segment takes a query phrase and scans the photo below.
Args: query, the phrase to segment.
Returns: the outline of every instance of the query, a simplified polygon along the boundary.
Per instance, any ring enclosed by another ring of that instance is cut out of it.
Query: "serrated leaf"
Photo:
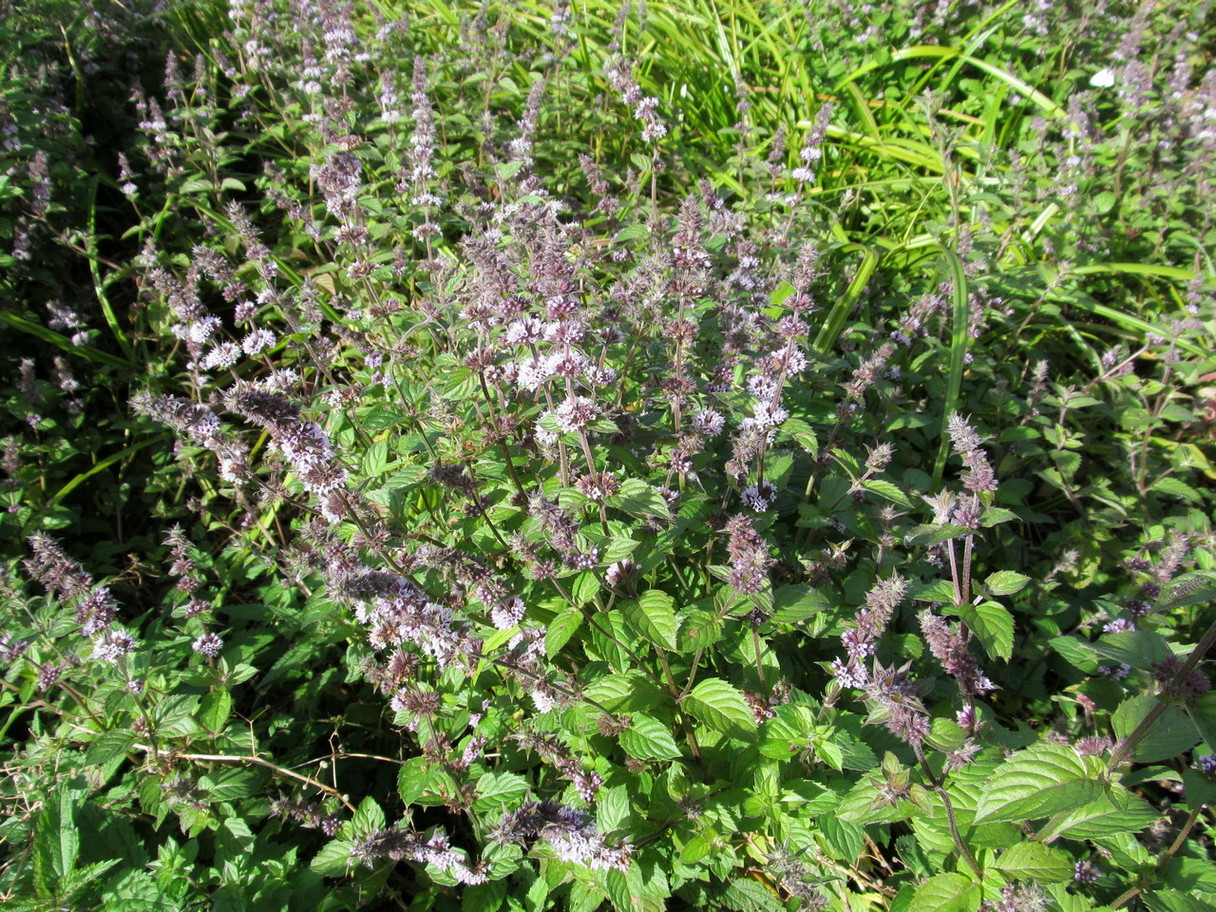
[[[861,854],[865,833],[864,828],[857,824],[845,821],[833,814],[826,814],[818,819],[818,828],[826,843],[830,856],[851,865],[857,861]]]
[[[1156,602],[1160,610],[1171,610],[1216,600],[1216,574],[1212,571],[1198,570],[1180,575],[1162,591]]]
[[[1084,673],[1089,674],[1096,672],[1099,666],[1096,654],[1089,643],[1072,636],[1058,636],[1049,641],[1049,645],[1071,665]]]
[[[661,590],[652,589],[642,593],[636,601],[629,601],[622,604],[621,609],[627,621],[634,630],[655,645],[668,650],[677,650],[676,636],[678,626],[671,596]]]
[[[921,588],[913,593],[912,598],[917,601],[926,601],[953,604],[957,597],[952,581],[939,579],[928,585]]]
[[[58,893],[55,882],[70,876],[75,866],[79,848],[79,836],[75,823],[75,797],[71,789],[65,785],[61,785],[47,797],[46,802],[37,817],[34,842],[36,878],[48,888],[53,895]]]
[[[659,761],[676,759],[683,755],[668,727],[654,717],[644,714],[634,714],[631,719],[630,727],[620,735],[620,745],[630,756],[643,760]]]
[[[983,584],[988,593],[994,596],[1010,595],[1018,592],[1028,584],[1030,580],[1028,576],[1012,571],[1004,570],[995,572],[987,577]]]
[[[729,733],[739,730],[752,731],[756,726],[756,720],[743,695],[729,683],[717,678],[706,678],[697,684],[681,704],[682,708],[698,720],[718,731]]]
[[[861,486],[866,490],[871,492],[906,509],[912,509],[913,505],[911,501],[903,491],[893,483],[879,479],[871,479],[861,482]]]
[[[413,757],[406,761],[400,768],[398,772],[397,783],[398,792],[402,800],[407,806],[414,803],[431,785],[435,763],[424,757]]]
[[[1046,817],[1096,800],[1103,792],[1103,783],[1089,777],[1085,764],[1070,745],[1039,743],[1015,754],[997,768],[980,798],[975,815],[976,822],[1025,821]]]
[[[1173,654],[1166,640],[1154,631],[1141,630],[1111,633],[1104,635],[1091,646],[1098,654],[1117,663],[1125,664],[1137,669],[1147,671],[1154,664],[1160,663]]]
[[[230,693],[226,690],[218,690],[205,693],[200,701],[196,717],[201,726],[210,733],[217,733],[223,730],[231,711],[233,703]]]
[[[755,880],[737,879],[729,884],[721,894],[722,908],[734,910],[738,912],[782,912],[784,906],[777,895]]]
[[[1010,612],[998,603],[991,601],[985,601],[977,605],[963,604],[950,609],[971,628],[989,656],[1009,661],[1012,656],[1013,643],[1014,621]]]
[[[712,612],[701,610],[692,610],[684,613],[681,618],[680,644],[690,652],[696,649],[704,648],[712,645],[720,640],[723,632],[724,622]]]
[[[990,527],[995,525],[1017,520],[1019,518],[1016,513],[1008,509],[1000,507],[989,507],[982,511],[980,518],[980,524],[984,527]]]
[[[85,754],[85,766],[101,766],[120,756],[124,756],[135,742],[135,736],[133,732],[117,729],[102,733],[88,747]]]
[[[669,505],[657,489],[640,479],[628,478],[622,482],[617,493],[607,499],[607,505],[621,510],[630,516],[641,517],[658,517],[664,519],[671,519]]]
[[[581,625],[583,619],[581,610],[569,609],[556,616],[547,626],[545,637],[545,653],[550,657],[555,657],[568,642]]]
[[[1071,880],[1074,872],[1073,864],[1070,858],[1062,852],[1038,842],[1027,841],[1017,844],[1004,851],[996,862],[994,867],[1010,876],[1010,880],[1031,879],[1044,883],[1061,883]]]
[[[980,886],[961,873],[943,873],[930,878],[918,887],[908,906],[908,912],[974,912],[979,908],[981,900]]]
[[[517,774],[508,772],[489,772],[478,777],[476,784],[478,797],[474,804],[474,809],[480,813],[486,813],[502,807],[517,805],[522,797],[527,794],[530,788],[528,781]]]
[[[385,814],[378,804],[370,796],[363,799],[352,818],[347,823],[343,829],[343,838],[363,837],[373,832],[384,828],[386,824]]]
[[[1173,891],[1157,890],[1144,892],[1141,897],[1146,907],[1152,912],[1216,912],[1216,905],[1199,899],[1190,894]]]
[[[1096,839],[1121,834],[1135,834],[1153,824],[1160,815],[1147,801],[1120,789],[1114,789],[1094,801],[1082,805],[1054,823],[1050,830],[1040,834],[1042,840],[1053,839],[1066,835],[1071,839]]]
[[[796,624],[829,609],[833,603],[827,596],[815,589],[805,585],[786,585],[775,590],[773,594],[774,609],[770,619],[775,623],[786,624]]]
[[[1178,705],[1168,705],[1133,749],[1132,758],[1138,762],[1151,762],[1173,758],[1191,749],[1201,740],[1199,730]],[[1127,738],[1159,701],[1153,695],[1141,695],[1124,700],[1112,716],[1112,726],[1119,739]]]
[[[651,234],[650,228],[643,224],[636,223],[623,228],[614,235],[613,242],[618,244],[627,242],[633,240],[647,240]]]
[[[319,851],[310,864],[310,869],[314,872],[323,876],[344,876],[355,862],[351,854],[353,843],[340,839],[329,843]]]

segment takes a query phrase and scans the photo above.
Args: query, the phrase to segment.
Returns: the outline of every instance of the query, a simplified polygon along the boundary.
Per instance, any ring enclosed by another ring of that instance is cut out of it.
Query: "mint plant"
[[[122,289],[130,305],[54,328],[29,308],[5,323],[56,347],[64,369],[91,358],[128,392],[116,414],[82,401],[76,423],[47,425],[32,410],[48,388],[46,360],[8,348],[6,472],[12,545],[3,585],[4,816],[0,893],[13,908],[622,909],[1199,909],[1209,902],[1216,714],[1206,663],[1216,632],[1210,423],[1204,421],[1214,331],[1208,213],[1179,188],[1211,171],[1202,10],[1138,8],[1061,23],[1008,6],[983,10],[980,31],[950,4],[774,9],[795,47],[826,62],[815,74],[786,61],[757,5],[408,4],[400,9],[270,1],[165,12],[163,24],[181,43],[157,83],[132,90],[133,132],[107,177],[122,200],[101,226],[58,229],[99,289]],[[115,449],[57,489],[40,433],[64,453],[92,418]],[[72,497],[112,470],[117,498],[91,515]],[[1097,74],[1077,71],[1076,48],[1105,48]],[[709,16],[719,41],[693,39]],[[95,541],[110,520],[117,543]]]

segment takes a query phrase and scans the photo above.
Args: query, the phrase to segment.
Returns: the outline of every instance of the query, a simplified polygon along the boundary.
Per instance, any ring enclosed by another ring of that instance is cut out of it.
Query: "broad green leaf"
[[[630,727],[620,735],[620,744],[629,755],[638,759],[659,761],[677,759],[682,753],[668,727],[653,717],[645,714],[634,714],[631,718]]]
[[[351,854],[353,843],[342,839],[338,839],[328,843],[315,856],[310,864],[310,869],[317,874],[335,877],[344,876],[354,864],[354,860]]]
[[[785,624],[796,624],[808,618],[827,610],[831,607],[831,601],[820,591],[805,585],[786,585],[775,590],[773,594],[774,610],[770,618],[774,623]]]
[[[1092,674],[1097,671],[1099,664],[1097,654],[1090,643],[1073,636],[1057,636],[1049,641],[1049,645],[1072,666],[1085,673]]]
[[[670,520],[670,510],[666,501],[656,488],[638,478],[628,478],[622,482],[617,493],[606,500],[608,505],[636,517],[657,517]]]
[[[676,636],[678,626],[671,596],[661,590],[652,589],[642,593],[636,601],[629,601],[622,604],[621,609],[630,626],[654,645],[669,650],[676,650],[677,646]]]
[[[1216,600],[1216,572],[1208,570],[1198,570],[1181,575],[1163,590],[1157,601],[1159,608],[1163,610],[1170,610]]]
[[[1188,703],[1185,708],[1188,714],[1205,741],[1210,748],[1216,748],[1216,691],[1209,692]]]
[[[1153,723],[1146,734],[1136,744],[1131,757],[1138,762],[1150,762],[1164,760],[1177,756],[1194,747],[1201,739],[1198,729],[1182,709],[1175,705],[1169,705]],[[1159,701],[1155,696],[1141,695],[1124,700],[1116,710],[1112,719],[1112,725],[1117,736],[1121,739],[1128,737],[1136,727]]]
[[[979,885],[973,882],[971,878],[959,873],[943,873],[930,878],[920,885],[908,906],[908,912],[974,912],[979,908],[981,900],[981,891]]]
[[[716,730],[727,733],[741,729],[748,732],[756,728],[756,720],[744,697],[734,686],[718,678],[706,678],[697,684],[680,706],[695,718]]]
[[[954,613],[971,628],[989,656],[1007,661],[1012,658],[1014,622],[1011,613],[998,603],[993,601],[984,601],[977,605],[963,604],[950,609]]]
[[[1198,898],[1190,894],[1168,890],[1155,890],[1140,894],[1144,904],[1152,912],[1216,912],[1216,904]]]
[[[1090,777],[1084,763],[1071,746],[1047,743],[1039,743],[1015,754],[998,767],[980,798],[975,817],[975,821],[1027,821],[1049,816],[1096,800],[1103,791],[1102,783]]]
[[[906,509],[913,509],[913,504],[901,488],[890,482],[878,479],[872,479],[861,482],[861,485],[864,489],[898,505]]]
[[[125,756],[127,752],[136,741],[134,733],[119,729],[115,729],[103,733],[88,746],[85,755],[85,766],[98,766],[103,765],[118,757]]]
[[[990,595],[997,596],[1010,595],[1018,592],[1026,586],[1030,580],[1028,576],[1012,571],[1005,570],[996,572],[988,576],[984,582],[984,586]]]
[[[231,711],[233,703],[230,693],[225,689],[208,692],[202,696],[196,717],[204,729],[211,733],[217,733],[223,730]]]
[[[397,783],[398,792],[405,805],[410,805],[416,802],[419,797],[430,788],[433,777],[435,762],[425,757],[413,757],[406,761],[400,768],[398,772]]]
[[[785,907],[777,895],[757,881],[741,878],[733,880],[721,894],[722,908],[736,910],[740,912],[782,912]]]
[[[1030,879],[1045,883],[1059,883],[1071,880],[1074,871],[1072,859],[1062,852],[1037,842],[1028,842],[1017,844],[1004,851],[996,862],[995,867],[1009,876],[1011,880],[1021,880]]]
[[[1103,635],[1099,640],[1092,644],[1093,649],[1102,656],[1117,663],[1126,664],[1134,668],[1147,671],[1154,664],[1161,662],[1173,654],[1165,639],[1153,631],[1142,630],[1120,632]]]
[[[1112,788],[1108,793],[1071,811],[1061,819],[1053,821],[1051,827],[1040,834],[1041,839],[1047,842],[1066,835],[1071,839],[1096,839],[1113,835],[1138,833],[1155,822],[1160,815],[1148,802],[1121,789]]]
[[[601,704],[610,711],[630,713],[650,710],[658,703],[666,699],[666,695],[647,677],[639,672],[634,671],[618,674],[601,674],[592,679],[593,682],[586,689],[587,696]]]
[[[565,611],[555,617],[547,626],[545,637],[545,653],[550,657],[556,656],[581,626],[583,619],[582,612],[573,608]]]
[[[232,801],[251,796],[258,793],[265,777],[265,771],[258,768],[227,767],[218,769],[200,778],[199,785],[212,801]]]
[[[488,772],[477,778],[476,783],[478,797],[474,803],[474,809],[479,813],[488,813],[504,806],[513,806],[518,804],[520,798],[528,793],[530,787],[527,780],[517,774],[508,772]]]
[[[74,790],[62,783],[46,796],[44,805],[36,819],[34,843],[35,879],[52,894],[58,894],[57,882],[69,876],[75,867],[79,849],[79,837],[75,821],[76,800]]]
[[[690,652],[696,649],[705,648],[720,641],[725,623],[712,612],[697,609],[682,613],[681,617],[680,642],[681,647]]]
[[[467,886],[461,896],[461,912],[498,912],[502,905],[508,891],[507,881],[501,880],[494,880],[489,882]]]
[[[343,838],[362,837],[385,827],[386,819],[384,812],[370,796],[363,799],[352,817],[343,828]]]
[[[570,587],[571,596],[575,604],[579,606],[584,606],[597,596],[602,589],[599,578],[593,571],[587,570],[575,577]]]
[[[845,821],[833,814],[826,814],[818,819],[817,826],[831,857],[850,865],[856,863],[861,854],[865,836],[865,831],[863,827],[855,823]]]

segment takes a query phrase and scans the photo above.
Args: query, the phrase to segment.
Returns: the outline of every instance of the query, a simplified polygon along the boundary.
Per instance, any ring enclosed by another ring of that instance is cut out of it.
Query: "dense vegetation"
[[[1216,638],[1216,356],[1216,68],[1211,2],[684,0],[641,2],[238,0],[220,3],[0,3],[0,543],[0,898],[5,910],[663,910],[1203,910],[1215,907],[1216,705],[1208,654]]]

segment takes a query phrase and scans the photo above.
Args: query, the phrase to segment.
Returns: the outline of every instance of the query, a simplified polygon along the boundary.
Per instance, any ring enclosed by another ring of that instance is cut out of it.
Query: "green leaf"
[[[1207,744],[1209,748],[1216,749],[1216,691],[1209,692],[1189,702],[1186,706],[1186,711]]]
[[[61,785],[48,795],[44,806],[38,815],[35,830],[34,846],[35,858],[35,878],[53,895],[59,895],[59,886],[57,882],[69,876],[75,867],[79,849],[79,838],[74,819],[76,806],[75,795],[72,789],[65,784]]]
[[[1071,745],[1039,743],[1015,754],[998,767],[980,797],[975,816],[976,822],[1027,821],[1049,816],[1093,801],[1103,793],[1102,782],[1090,777],[1084,764]]]
[[[355,862],[351,854],[353,843],[338,838],[324,846],[313,859],[309,866],[312,871],[323,876],[344,876]]]
[[[634,714],[631,719],[630,727],[620,735],[620,745],[629,755],[638,759],[658,761],[678,759],[682,754],[668,727],[653,717],[645,714]]]
[[[640,479],[628,478],[622,482],[617,493],[606,500],[608,505],[635,517],[658,517],[664,519],[671,519],[670,510],[666,501],[657,489]]]
[[[1009,661],[1012,656],[1014,624],[1013,618],[1009,611],[997,602],[985,601],[977,605],[964,604],[950,609],[970,627],[980,641],[989,656]]]
[[[222,689],[209,692],[202,697],[196,715],[197,720],[204,729],[213,734],[222,731],[230,715],[233,703],[231,695],[227,690]]]
[[[476,783],[478,796],[474,804],[474,809],[479,813],[486,813],[507,806],[517,805],[522,797],[528,793],[530,786],[524,778],[514,773],[506,772],[490,772],[479,776]]]
[[[738,912],[781,912],[785,908],[778,896],[757,881],[739,878],[731,882],[721,894],[722,908],[734,910]]]
[[[678,626],[671,596],[661,590],[653,589],[645,591],[636,601],[627,601],[620,607],[629,625],[654,645],[673,651],[677,649],[676,635]]]
[[[1201,740],[1199,731],[1179,706],[1169,705],[1153,723],[1147,732],[1136,744],[1131,757],[1138,762],[1151,762],[1173,758],[1191,749]],[[1116,710],[1111,720],[1116,735],[1121,739],[1127,738],[1159,701],[1153,695],[1141,695],[1125,700]]]
[[[826,595],[806,585],[786,585],[775,590],[773,594],[774,610],[770,618],[774,623],[785,624],[796,624],[829,609],[832,603]]]
[[[983,585],[989,594],[995,596],[1002,596],[1016,593],[1026,586],[1030,580],[1028,576],[1012,571],[1005,570],[995,572],[986,578]]]
[[[1009,876],[1011,880],[1031,879],[1044,883],[1061,883],[1071,880],[1074,870],[1072,860],[1062,852],[1037,842],[1027,842],[1017,844],[1004,851],[995,864],[996,868]]]
[[[742,694],[730,684],[718,678],[706,678],[697,684],[682,702],[681,707],[695,718],[718,731],[732,733],[738,730],[751,731],[756,728],[755,717]]]
[[[682,646],[689,651],[709,647],[720,640],[723,632],[724,622],[712,612],[703,610],[693,610],[682,613],[681,622],[680,641]]]
[[[1039,834],[1042,840],[1054,839],[1065,835],[1072,839],[1097,839],[1119,834],[1136,834],[1152,824],[1161,816],[1147,801],[1120,789],[1111,789],[1108,793],[1072,811]]]
[[[888,481],[876,479],[871,479],[861,482],[861,486],[866,490],[871,492],[906,509],[912,509],[913,504],[904,492],[896,485]]]
[[[930,878],[920,885],[908,906],[908,912],[974,912],[979,908],[981,900],[981,888],[968,877],[959,873],[943,873]]]
[[[88,746],[85,755],[85,766],[101,766],[119,757],[125,756],[136,740],[134,733],[125,730],[116,729],[102,733]]]
[[[402,800],[407,806],[412,804],[430,788],[434,777],[435,762],[425,757],[413,757],[406,761],[400,768],[398,772],[397,783],[398,792]]]
[[[1150,630],[1118,632],[1104,635],[1091,646],[1100,655],[1117,663],[1126,664],[1137,669],[1147,671],[1154,664],[1160,663],[1173,654],[1169,645],[1161,635]]]
[[[1141,898],[1147,908],[1153,912],[1216,912],[1216,905],[1199,899],[1190,894],[1172,891],[1156,890],[1141,894]]]
[[[595,598],[601,590],[600,578],[592,571],[588,570],[577,575],[570,587],[571,596],[575,604],[579,606],[584,606]]]
[[[818,819],[818,829],[827,845],[829,853],[832,857],[849,865],[854,864],[861,855],[865,834],[864,828],[860,825],[842,820],[837,815],[828,813]]]
[[[1092,649],[1091,644],[1072,636],[1057,636],[1049,641],[1049,645],[1071,665],[1086,674],[1092,674],[1096,672],[1099,666],[1096,652]]]
[[[582,625],[582,612],[576,609],[569,609],[556,616],[547,626],[545,637],[545,646],[546,654],[551,658],[559,654],[561,650]]]
[[[378,804],[369,796],[364,798],[361,802],[355,813],[343,828],[343,838],[364,837],[375,831],[383,829],[386,824],[385,814]]]

